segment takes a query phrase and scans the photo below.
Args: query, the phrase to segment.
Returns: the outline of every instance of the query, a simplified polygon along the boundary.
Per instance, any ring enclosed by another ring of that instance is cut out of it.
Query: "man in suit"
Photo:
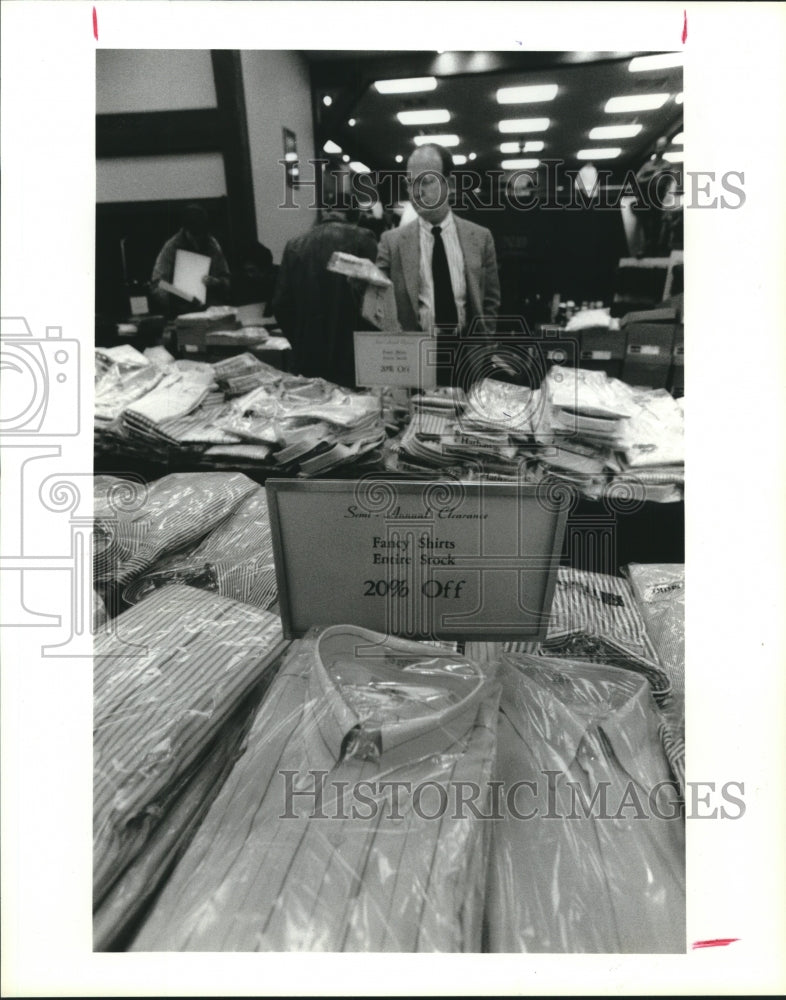
[[[403,330],[432,330],[436,325],[439,338],[453,343],[467,333],[493,336],[495,319],[500,305],[500,291],[494,242],[489,230],[454,215],[450,207],[451,196],[455,191],[455,179],[452,175],[452,157],[448,150],[436,144],[423,144],[412,153],[407,164],[410,199],[418,216],[416,220],[382,234],[376,264],[393,282],[399,323]],[[459,360],[453,349],[450,363],[438,366],[438,384],[456,384],[465,380],[457,376]]]

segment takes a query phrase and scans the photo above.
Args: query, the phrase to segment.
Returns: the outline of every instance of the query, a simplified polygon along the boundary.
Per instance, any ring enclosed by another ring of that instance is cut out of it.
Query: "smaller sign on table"
[[[364,387],[395,386],[409,388],[431,389],[437,386],[437,369],[434,360],[436,356],[436,339],[428,334],[418,331],[410,332],[358,331],[354,333],[356,385]]]

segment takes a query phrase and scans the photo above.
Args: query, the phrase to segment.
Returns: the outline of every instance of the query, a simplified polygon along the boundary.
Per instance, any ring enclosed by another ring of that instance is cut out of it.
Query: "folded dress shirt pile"
[[[674,697],[664,706],[664,714],[670,729],[666,736],[671,745],[670,756],[684,758],[685,706],[685,569],[683,564],[629,564],[626,568],[633,595],[661,664],[671,681]]]
[[[176,582],[218,593],[223,596],[267,610],[277,603],[278,597],[266,492],[263,487],[258,487],[240,501],[239,505],[201,541],[197,539],[189,546],[160,559],[123,591],[123,598],[126,603],[133,604],[144,598],[154,590]]]
[[[379,398],[373,394],[353,392],[323,380],[288,375],[277,383],[265,384],[233,402],[229,413],[217,421],[216,425],[252,445],[270,447],[271,461],[282,472],[312,476],[351,462],[378,460],[386,434]]]
[[[285,648],[278,616],[219,596],[183,586],[169,586],[154,593],[105,626],[96,637],[94,665],[94,792],[93,891],[95,948],[113,948],[128,930],[168,873],[233,764],[249,721],[249,708],[257,705],[278,657]]]
[[[684,953],[686,946],[685,849],[684,819],[659,737],[659,716],[645,678],[611,666],[506,653],[500,670],[503,687],[499,718],[497,778],[507,807],[493,825],[487,904],[488,944],[492,952],[610,953]]]
[[[545,479],[570,486],[589,498],[646,499],[661,501],[680,500],[683,481],[683,420],[681,403],[662,390],[641,392],[601,372],[553,366],[537,390],[488,378],[476,382],[466,394],[438,392],[413,396],[413,417],[403,434],[387,446],[386,465],[390,471],[432,472],[446,470],[468,479],[489,478],[535,482]]]
[[[257,483],[240,473],[174,473],[147,485],[106,476],[94,477],[94,586],[107,600],[107,609],[117,611],[118,594],[165,556],[198,542],[230,516],[243,500],[258,489]]]
[[[146,461],[210,468],[264,468],[308,477],[351,462],[361,467],[381,461],[381,447],[387,437],[386,418],[378,394],[355,392],[315,378],[289,375],[245,353],[212,365],[188,360],[154,362],[130,347],[97,352],[96,393],[96,452],[116,458],[125,454]]]
[[[486,819],[448,799],[459,788],[478,787],[477,812],[489,815],[500,688],[474,661],[440,647],[391,638],[350,625],[311,630],[304,640],[292,646],[253,723],[243,753],[132,942],[132,951],[480,951],[490,828]]]
[[[630,583],[624,578],[559,566],[546,638],[541,644],[508,642],[503,645],[505,650],[614,666],[639,674],[648,682],[651,693],[661,713],[659,734],[674,776],[680,784],[684,785],[684,744],[678,720],[684,711],[684,688],[675,691],[672,675],[659,658]]]

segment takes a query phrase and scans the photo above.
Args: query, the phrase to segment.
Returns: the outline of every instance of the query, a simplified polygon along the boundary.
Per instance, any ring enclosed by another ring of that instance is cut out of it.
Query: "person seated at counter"
[[[152,272],[150,294],[157,311],[170,316],[200,308],[203,304],[196,299],[190,302],[159,287],[161,280],[172,283],[174,274],[177,250],[186,250],[210,257],[210,270],[202,279],[207,289],[205,306],[225,303],[229,297],[231,277],[229,267],[221,246],[210,232],[208,216],[204,208],[193,202],[184,208],[180,230],[165,243],[158,255]]]

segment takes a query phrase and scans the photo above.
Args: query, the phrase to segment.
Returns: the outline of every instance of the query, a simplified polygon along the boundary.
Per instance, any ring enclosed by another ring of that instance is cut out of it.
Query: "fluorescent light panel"
[[[683,163],[684,155],[683,151],[666,151],[663,155],[665,159],[669,162],[676,163]]]
[[[418,147],[428,143],[432,143],[446,147],[450,147],[459,145],[459,139],[458,135],[452,134],[445,134],[441,135],[431,135],[417,136],[413,137],[413,141]]]
[[[432,91],[436,88],[437,82],[434,76],[425,77],[394,79],[375,81],[374,86],[379,94],[394,94]]]
[[[342,148],[332,140],[328,139],[325,143],[323,147],[323,151],[329,154],[338,154],[342,153]]]
[[[555,83],[546,85],[513,87],[498,89],[496,94],[497,102],[501,104],[534,103],[553,100],[557,95],[558,87]]]
[[[632,59],[628,67],[630,72],[639,72],[669,68],[683,65],[683,52],[672,52],[670,53],[656,54],[636,57]]]
[[[523,143],[519,142],[507,142],[501,143],[499,148],[502,153],[510,154],[511,153],[530,153],[543,151],[545,144],[542,140],[528,140]]]
[[[541,132],[548,129],[550,122],[550,118],[529,118],[525,119],[506,119],[498,122],[499,131],[503,133],[526,132]]]
[[[606,126],[601,126],[592,128],[589,133],[590,140],[601,140],[631,138],[635,136],[642,130],[642,124],[624,124],[626,125]]]
[[[591,148],[579,150],[576,155],[578,159],[594,160],[607,159],[612,159],[618,157],[621,152],[621,148],[617,147],[608,147]]]
[[[521,158],[519,159],[507,159],[501,161],[501,166],[503,170],[534,169],[540,165],[540,159]]]
[[[665,103],[669,96],[668,94],[639,94],[614,97],[607,102],[604,110],[608,113],[635,112],[658,109]]]
[[[401,111],[397,113],[397,118],[402,125],[419,125],[442,124],[446,123],[450,120],[451,116],[449,111],[445,109],[423,109],[417,110]]]
[[[369,173],[370,169],[365,164],[360,161],[350,161],[349,165],[352,170],[358,173]]]
[[[467,156],[463,154],[453,154],[452,158],[454,165],[465,165],[467,162]]]

